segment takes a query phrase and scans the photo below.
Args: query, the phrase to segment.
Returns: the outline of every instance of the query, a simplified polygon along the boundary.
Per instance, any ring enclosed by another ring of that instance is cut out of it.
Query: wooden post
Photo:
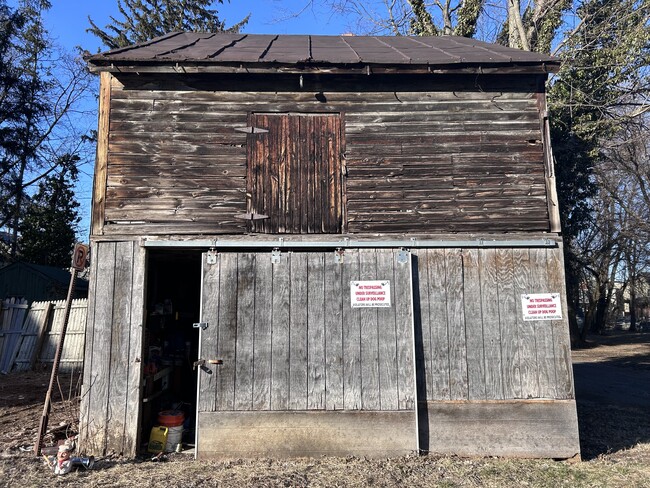
[[[73,254],[72,262],[71,277],[65,307],[64,317],[59,340],[55,355],[49,384],[46,396],[41,420],[36,441],[34,447],[35,456],[41,456],[41,446],[42,440],[47,428],[51,406],[51,398],[54,382],[58,374],[58,370],[71,308],[76,279],[78,272],[84,269],[88,251],[88,247],[82,244],[76,244]]]

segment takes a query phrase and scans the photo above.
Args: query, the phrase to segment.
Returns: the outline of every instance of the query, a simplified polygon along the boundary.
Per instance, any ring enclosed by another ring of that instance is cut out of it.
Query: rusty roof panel
[[[191,55],[197,60],[206,60],[218,56],[223,51],[231,47],[241,40],[246,35],[239,34],[225,35],[221,35],[216,39],[214,38],[215,34],[212,34],[211,36],[200,39],[191,49]]]
[[[268,49],[260,61],[268,62],[289,63],[301,63],[311,61],[311,40],[310,36],[300,36],[277,36],[274,40],[268,47]]]
[[[244,37],[231,46],[225,49],[216,56],[211,59],[215,62],[259,63],[270,44],[278,37],[274,35],[256,35],[258,36],[245,35]]]
[[[411,66],[442,66],[456,68],[471,66],[488,67],[514,65],[555,69],[560,61],[547,55],[519,50],[462,37],[450,36],[418,37],[343,36],[220,34],[182,32],[169,34],[147,42],[95,55],[88,58],[89,64],[101,70],[101,66],[169,65],[173,63],[184,63],[200,65],[253,65],[262,63],[266,66],[275,64],[314,67],[357,65],[375,65],[407,69]]]
[[[346,41],[349,36],[312,36],[312,41],[311,48],[313,61],[319,63],[346,64],[355,64],[361,62],[359,55],[354,51]]]

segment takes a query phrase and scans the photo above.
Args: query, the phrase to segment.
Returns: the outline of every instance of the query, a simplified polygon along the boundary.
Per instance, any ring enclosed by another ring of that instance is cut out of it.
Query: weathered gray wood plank
[[[502,336],[501,332],[499,308],[498,273],[496,249],[484,249],[479,252],[480,264],[480,274],[481,280],[484,342],[486,395],[488,400],[504,399],[503,374],[503,362],[501,348]]]
[[[380,386],[379,369],[378,322],[376,308],[361,308],[359,313],[361,318],[361,387],[362,409],[367,410],[380,410],[379,390]],[[377,271],[376,253],[372,251],[359,251],[360,280],[378,280]]]
[[[307,308],[304,303],[308,293],[307,253],[293,253],[291,259],[291,292],[290,302],[291,316],[290,339],[290,384],[289,409],[294,410],[303,410],[307,408],[308,402],[308,340],[307,329],[308,325]]]
[[[499,310],[501,333],[502,368],[504,393],[506,399],[521,398],[521,378],[519,360],[519,352],[517,346],[519,342],[516,315],[516,308],[514,288],[513,249],[497,249],[497,251]]]
[[[258,254],[255,263],[255,294],[254,327],[253,384],[253,397],[252,410],[270,410],[271,394],[272,352],[272,339],[273,271],[270,256]]]
[[[514,281],[514,291],[516,310],[517,336],[517,345],[521,379],[521,398],[539,398],[539,365],[537,357],[537,349],[535,333],[535,323],[530,321],[524,321],[521,297],[522,294],[530,293],[531,283],[534,279],[533,263],[530,258],[529,249],[513,249]]]
[[[139,246],[137,242],[133,242],[133,266],[130,319],[131,330],[129,344],[126,401],[124,452],[126,456],[134,456],[138,448],[138,435],[140,431],[141,418],[140,413],[142,393],[142,361],[145,319],[146,261],[146,252],[144,248]]]
[[[431,340],[431,366],[432,386],[429,398],[433,400],[450,400],[450,373],[448,324],[446,274],[445,249],[430,249],[428,253],[429,304],[430,314]]]
[[[398,297],[396,293],[396,275],[401,270],[395,270],[396,263],[393,251],[378,249],[376,253],[377,259],[377,279],[390,281],[391,293],[391,308],[377,308],[378,332],[379,379],[380,410],[398,410],[399,404],[398,369],[403,368],[408,371],[408,364],[398,364],[398,341],[402,341],[410,346],[412,343],[411,339],[412,335],[408,333],[398,338],[397,331],[397,309]],[[411,296],[404,296],[403,291],[398,300],[405,300],[408,305]],[[408,317],[401,318],[409,323]]]
[[[564,269],[563,249],[561,244],[558,248],[552,249],[547,249],[547,259],[548,285],[552,293],[560,293],[561,297],[562,311],[563,320],[552,321],[554,349],[556,361],[556,373],[557,387],[556,392],[559,399],[574,399],[573,374],[570,349],[570,340],[567,316],[567,302],[564,275]]]
[[[468,400],[486,400],[485,362],[482,301],[481,278],[481,272],[478,249],[462,249],[463,269],[463,291],[467,357]]]
[[[90,408],[91,404],[90,398],[92,393],[91,387],[92,383],[94,343],[95,329],[94,321],[97,302],[98,261],[99,243],[91,243],[91,255],[95,257],[90,260],[89,281],[89,291],[88,308],[85,331],[86,332],[84,354],[83,381],[81,387],[80,420],[79,434],[80,438],[80,448],[87,452],[92,452],[94,445],[94,434],[89,428],[91,416],[91,412]]]
[[[397,386],[398,390],[397,397],[397,409],[415,411],[417,403],[417,396],[415,380],[415,356],[413,303],[412,299],[413,295],[412,258],[409,253],[407,263],[399,263],[398,258],[398,252],[393,252],[394,281],[393,286],[396,332],[396,360]],[[415,429],[415,425],[410,428]]]
[[[237,362],[238,306],[239,285],[238,272],[238,255],[234,253],[219,253],[220,272],[218,286],[212,291],[218,293],[218,346],[215,359],[222,359],[223,363],[218,369],[215,387],[217,388],[216,402],[215,407],[217,411],[235,410],[235,397]],[[214,268],[209,272],[214,273]]]
[[[108,448],[119,453],[124,453],[124,440],[127,427],[126,420],[128,381],[130,335],[132,334],[131,326],[133,273],[134,265],[134,251],[132,242],[118,242],[115,248],[114,290],[113,297],[113,315],[111,323],[110,362],[108,364],[108,417],[107,421],[108,439]]]
[[[116,253],[116,243],[111,242],[97,244],[97,253],[93,256],[97,261],[94,320],[91,369],[89,375],[84,377],[84,381],[89,381],[88,431],[87,444],[90,451],[102,454],[106,452],[108,436],[108,404],[110,396],[109,387],[110,374],[109,370],[110,366],[113,314]]]
[[[271,410],[288,410],[289,406],[290,382],[290,325],[292,317],[290,305],[290,294],[292,285],[291,264],[293,253],[288,253],[283,255],[280,263],[272,266],[273,277],[272,320],[272,351],[271,374]]]
[[[539,393],[540,397],[550,399],[556,398],[556,387],[557,383],[552,322],[548,321],[533,321],[534,335],[536,345],[538,362],[538,371]],[[551,293],[548,283],[547,260],[547,256],[546,249],[530,249],[531,265],[532,272],[530,286],[530,293]]]
[[[221,297],[220,282],[221,266],[223,255],[218,253],[216,264],[208,264],[206,252],[202,257],[202,294],[200,322],[208,323],[208,329],[198,331],[201,339],[199,359],[219,359],[220,334],[222,326],[219,319],[221,311],[220,302]],[[197,369],[199,393],[198,398],[198,412],[213,411],[217,408],[217,385],[223,374],[223,368],[218,369],[214,366],[205,365],[213,374],[208,373],[202,369]]]
[[[239,253],[238,258],[237,328],[236,345],[235,390],[235,410],[248,410],[252,409],[254,354],[253,348],[254,340],[254,333],[255,279],[255,265],[256,255],[252,253]]]
[[[343,284],[342,295],[343,305],[342,309],[343,339],[343,386],[344,408],[348,410],[357,410],[362,408],[361,389],[361,344],[362,340],[361,331],[361,312],[357,309],[352,309],[350,301],[350,282],[360,280],[360,254],[358,250],[346,250],[344,255],[343,274],[342,280]]]
[[[308,268],[307,301],[307,315],[308,319],[307,330],[308,354],[308,370],[307,409],[324,409],[326,404],[325,359],[325,303],[326,299],[324,293],[324,256],[320,253],[309,253],[307,257]]]
[[[326,410],[342,410],[344,405],[343,334],[342,308],[348,306],[349,294],[344,291],[348,289],[342,280],[344,264],[337,262],[335,254],[330,251],[324,253],[325,265],[324,271],[325,323],[325,369],[326,391]]]
[[[449,386],[451,400],[466,400],[468,396],[467,352],[464,307],[465,298],[463,292],[463,268],[462,253],[460,249],[449,249],[445,251],[446,271],[446,285],[448,329],[450,381]]]

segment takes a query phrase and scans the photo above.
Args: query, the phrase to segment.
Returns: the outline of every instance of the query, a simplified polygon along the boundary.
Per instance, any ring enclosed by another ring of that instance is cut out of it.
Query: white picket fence
[[[33,302],[30,308],[24,299],[8,299],[3,302],[0,317],[0,372],[5,373],[30,370],[39,365],[52,365],[63,324],[65,310],[65,301],[47,302]],[[59,369],[65,371],[81,369],[83,362],[87,299],[73,300]]]

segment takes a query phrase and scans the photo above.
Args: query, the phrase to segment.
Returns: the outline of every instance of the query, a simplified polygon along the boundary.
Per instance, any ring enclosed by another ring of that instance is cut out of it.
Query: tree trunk
[[[518,48],[525,50],[530,50],[529,43],[523,26],[523,22],[521,12],[520,0],[507,0],[508,4],[508,10],[509,42],[509,47]]]
[[[630,283],[630,298],[629,307],[630,311],[629,313],[630,323],[629,332],[638,332],[637,324],[636,309],[636,282],[635,278],[631,278]]]
[[[599,297],[597,302],[596,311],[594,322],[595,330],[598,334],[603,334],[605,331],[607,323],[607,314],[609,307],[609,303],[607,289],[606,284],[604,284],[599,287]]]

